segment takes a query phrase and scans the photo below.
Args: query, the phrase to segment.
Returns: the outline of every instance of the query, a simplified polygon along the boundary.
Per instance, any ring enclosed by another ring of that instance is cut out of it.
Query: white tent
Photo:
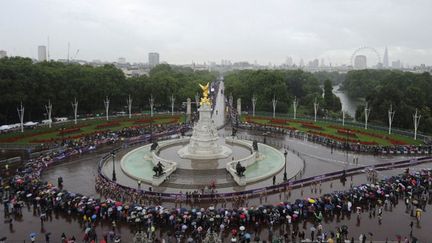
[[[28,122],[27,122],[23,124],[25,127],[30,127],[35,126],[39,123],[30,121]]]
[[[3,125],[1,126],[0,127],[0,131],[5,131],[11,129],[12,127],[8,125]]]

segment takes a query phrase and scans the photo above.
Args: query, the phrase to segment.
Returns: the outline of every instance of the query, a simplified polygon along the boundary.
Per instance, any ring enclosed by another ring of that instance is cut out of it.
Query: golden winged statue
[[[203,86],[204,85],[199,84],[199,85],[201,88],[203,92],[203,97],[201,98],[200,105],[206,104],[211,105],[211,102],[209,98],[208,99],[209,89],[209,83],[207,83],[207,84]]]

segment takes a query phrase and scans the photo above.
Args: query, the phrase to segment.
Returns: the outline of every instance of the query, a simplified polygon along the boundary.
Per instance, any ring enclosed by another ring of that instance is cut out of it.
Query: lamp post
[[[22,134],[24,131],[23,123],[24,117],[24,108],[22,104],[22,101],[20,107],[17,108],[18,113],[20,121],[20,128]]]
[[[109,118],[109,108],[110,98],[109,100],[108,95],[104,101],[105,110],[106,114],[106,119],[108,122]]]
[[[150,107],[151,111],[150,109],[151,115],[151,117],[153,117],[154,109],[154,99],[152,93],[149,99]]]
[[[252,113],[254,118],[255,116],[255,111],[257,99],[255,95],[253,95],[252,100],[252,106],[253,112]]]
[[[273,110],[273,116],[271,117],[275,118],[275,113],[277,102],[276,98],[275,100],[275,95],[272,100]]]
[[[112,180],[115,181],[116,181],[116,177],[115,164],[115,153],[113,150],[111,153],[112,157],[113,165]]]
[[[74,123],[76,126],[77,122],[77,114],[78,102],[75,97],[73,104],[72,102],[72,106],[74,111]]]
[[[286,171],[287,167],[287,155],[288,153],[286,149],[284,153],[285,162],[284,169],[284,173],[283,180],[286,181],[288,180],[287,175],[287,169]]]

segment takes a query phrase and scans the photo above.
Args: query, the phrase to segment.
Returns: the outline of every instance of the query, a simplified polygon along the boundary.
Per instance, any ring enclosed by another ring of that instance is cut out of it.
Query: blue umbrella
[[[37,233],[32,232],[30,235],[30,237],[36,237]]]

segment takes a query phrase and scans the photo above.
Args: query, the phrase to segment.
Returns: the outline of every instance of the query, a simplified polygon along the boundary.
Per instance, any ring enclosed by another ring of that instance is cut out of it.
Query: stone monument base
[[[195,151],[191,148],[190,147],[190,143],[179,150],[177,152],[180,157],[184,159],[199,160],[204,160],[221,159],[226,158],[232,154],[232,150],[229,148],[223,145],[219,145],[217,150],[210,151],[206,151],[198,150],[200,151]]]

